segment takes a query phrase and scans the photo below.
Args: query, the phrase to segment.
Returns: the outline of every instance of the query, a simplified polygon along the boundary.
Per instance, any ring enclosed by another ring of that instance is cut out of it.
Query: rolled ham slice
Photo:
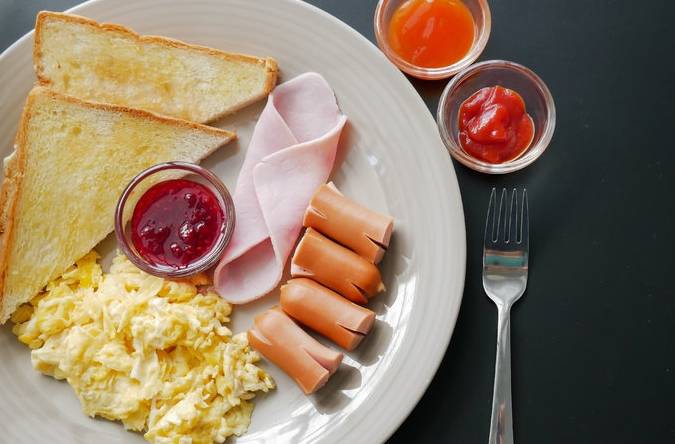
[[[313,196],[303,218],[303,225],[317,230],[324,235],[349,248],[371,262],[376,264],[380,262],[389,243],[393,227],[393,218],[366,208],[346,197],[331,183],[320,186]]]
[[[302,227],[303,215],[315,190],[326,181],[333,166],[340,133],[347,119],[339,110],[333,91],[323,77],[315,73],[306,73],[280,85],[269,95],[267,103],[255,127],[237,183],[233,198],[236,212],[236,225],[231,241],[214,273],[215,288],[224,299],[233,304],[245,303],[260,297],[273,290],[280,281],[284,267]]]
[[[340,365],[344,355],[323,345],[310,336],[277,307],[264,311],[254,319],[254,327],[248,331],[248,340],[251,345],[295,380],[305,394],[311,394],[323,386]]]
[[[282,310],[305,326],[327,337],[344,349],[350,351],[357,347],[371,328],[375,319],[375,315],[373,311],[355,304],[327,288],[309,279],[308,278],[290,279],[280,290],[280,302]]]
[[[308,277],[337,292],[351,301],[361,304],[366,304],[369,299],[384,289],[379,270],[376,266],[352,251],[328,239],[312,228],[308,228],[305,234],[297,247],[291,262],[291,273],[293,277]]]

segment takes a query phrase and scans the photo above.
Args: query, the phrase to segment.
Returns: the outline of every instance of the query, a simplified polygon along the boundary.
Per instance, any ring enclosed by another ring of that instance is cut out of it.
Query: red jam
[[[465,152],[477,159],[494,164],[502,163],[518,158],[528,148],[532,141],[534,133],[534,124],[532,118],[526,113],[525,102],[517,92],[500,86],[481,88],[461,104],[459,115],[459,140]]]
[[[176,269],[184,268],[205,255],[214,247],[221,234],[225,219],[224,212],[216,195],[207,187],[199,183],[184,178],[157,183],[148,189],[135,206],[131,220],[131,238],[134,246],[140,255],[149,262],[158,265],[167,265]]]

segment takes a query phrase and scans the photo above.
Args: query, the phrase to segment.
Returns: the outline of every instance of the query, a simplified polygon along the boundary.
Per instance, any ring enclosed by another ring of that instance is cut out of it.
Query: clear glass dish
[[[133,178],[121,195],[117,205],[114,219],[116,236],[120,247],[132,263],[145,272],[156,276],[172,278],[183,278],[206,270],[215,264],[221,257],[233,234],[235,223],[235,217],[234,204],[227,188],[215,174],[208,170],[195,164],[184,162],[167,162],[155,165],[143,171]],[[183,178],[197,182],[208,187],[217,198],[225,217],[217,239],[212,249],[194,261],[181,268],[176,268],[168,265],[151,263],[144,258],[136,249],[131,238],[131,225],[130,220],[137,202],[149,187],[162,181],[177,178]]]
[[[444,89],[439,102],[437,114],[437,123],[441,137],[450,154],[459,162],[474,170],[491,174],[502,174],[520,170],[533,162],[543,153],[550,143],[555,129],[556,115],[554,100],[548,88],[541,78],[532,71],[517,63],[501,60],[491,60],[472,65],[454,77]],[[500,164],[492,164],[479,160],[463,151],[459,141],[459,123],[458,114],[460,106],[465,100],[479,89],[498,85],[517,91],[524,99],[527,111],[534,121],[534,137],[529,147],[519,158]]]
[[[436,68],[428,68],[417,66],[408,62],[402,58],[390,47],[388,37],[389,25],[393,14],[399,6],[407,0],[379,0],[374,14],[374,31],[378,46],[390,61],[407,74],[420,79],[435,80],[447,78],[457,73],[471,64],[478,58],[484,49],[489,38],[491,27],[491,14],[487,0],[462,0],[472,14],[474,22],[474,41],[468,53],[460,60],[450,65]]]

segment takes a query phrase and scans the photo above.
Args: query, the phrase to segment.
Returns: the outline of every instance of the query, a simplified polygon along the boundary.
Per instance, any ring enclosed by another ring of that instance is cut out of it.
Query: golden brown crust
[[[9,161],[5,169],[5,176],[0,187],[0,324],[4,323],[12,313],[5,313],[4,292],[5,277],[9,262],[9,255],[13,239],[13,230],[15,213],[25,169],[25,144],[27,129],[32,113],[32,103],[35,97],[31,92],[28,96],[25,104],[15,140],[14,158]]]
[[[44,75],[44,69],[41,56],[43,24],[49,19],[82,24],[99,30],[115,32],[125,35],[141,43],[153,43],[173,48],[193,50],[230,61],[235,60],[263,66],[266,70],[267,74],[264,93],[237,108],[237,110],[267,95],[277,83],[278,67],[276,60],[272,58],[259,58],[243,54],[229,53],[208,47],[190,44],[177,40],[165,37],[149,35],[141,35],[130,29],[117,24],[99,23],[91,19],[77,15],[46,11],[40,11],[37,16],[35,27],[33,58],[38,81],[41,85],[48,86],[51,82]],[[212,121],[236,110],[228,110],[228,111],[212,117],[208,121]]]
[[[36,86],[30,92],[26,101],[15,141],[14,158],[9,161],[5,173],[5,177],[0,187],[0,324],[4,323],[11,313],[5,313],[4,294],[5,275],[8,268],[13,237],[13,228],[17,202],[20,196],[22,181],[25,169],[25,149],[28,126],[32,116],[34,99],[39,95],[89,108],[129,114],[137,117],[177,126],[190,128],[226,138],[225,143],[236,138],[236,134],[232,132],[181,119],[159,115],[151,112],[117,105],[85,101],[74,97],[58,93],[41,86]]]
[[[271,58],[265,58],[265,67],[268,73],[265,88],[265,95],[269,94],[276,84],[278,76],[278,65],[275,59]]]

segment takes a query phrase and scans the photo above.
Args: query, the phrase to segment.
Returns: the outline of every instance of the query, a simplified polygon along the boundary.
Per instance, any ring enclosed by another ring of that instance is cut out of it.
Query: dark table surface
[[[455,167],[463,199],[467,230],[467,271],[464,298],[452,340],[433,382],[413,412],[391,439],[390,443],[487,442],[492,392],[495,345],[496,310],[481,288],[481,249],[486,203],[492,186],[528,186],[531,211],[531,266],[527,292],[512,312],[512,356],[515,440],[520,443],[675,443],[675,295],[667,277],[675,265],[675,209],[673,193],[675,186],[675,85],[674,40],[668,27],[675,15],[673,5],[667,1],[639,2],[632,0],[492,0],[492,35],[481,60],[499,58],[516,61],[533,69],[547,82],[555,98],[558,116],[556,134],[546,154],[523,171],[499,177],[476,173],[456,163]],[[78,0],[0,0],[0,51],[32,28],[39,9],[63,10],[77,4]],[[311,0],[373,41],[372,16],[376,0]],[[411,80],[433,113],[445,83]]]

